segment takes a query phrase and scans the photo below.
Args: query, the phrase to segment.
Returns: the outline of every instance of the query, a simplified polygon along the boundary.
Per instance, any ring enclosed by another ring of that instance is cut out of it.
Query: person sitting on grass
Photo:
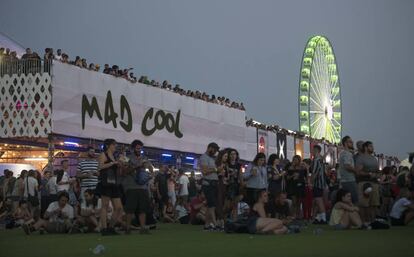
[[[44,215],[44,219],[39,220],[32,226],[25,224],[21,225],[24,231],[28,236],[33,230],[39,230],[42,235],[45,229],[49,233],[67,233],[72,227],[72,223],[74,216],[74,211],[73,207],[68,204],[69,198],[67,191],[63,191],[58,194],[58,201],[52,202],[47,209]]]
[[[163,213],[163,218],[165,223],[174,223],[175,221],[175,217],[174,206],[173,206],[171,198],[168,201],[167,205],[164,206]]]
[[[414,220],[414,188],[411,188],[408,197],[403,197],[396,201],[392,208],[390,215],[391,221],[391,225],[394,226],[404,226],[408,224],[413,220]]]
[[[197,195],[194,199],[191,200],[190,205],[190,223],[193,225],[204,225],[205,223],[205,216],[207,208],[207,204],[204,195],[203,191],[199,191]]]
[[[268,212],[269,212],[271,218],[275,218],[283,220],[284,219],[288,219],[292,220],[293,218],[292,212],[289,201],[287,198],[287,194],[284,192],[280,192],[276,194],[273,202],[269,204],[269,208]]]
[[[188,212],[186,206],[184,202],[187,199],[180,197],[179,197],[175,208],[176,212],[176,218],[178,223],[178,221],[182,224],[188,224],[189,222],[189,217]]]
[[[33,215],[30,212],[28,204],[26,200],[20,200],[19,203],[18,207],[16,209],[13,214],[13,216],[16,225],[30,224],[34,223]]]
[[[334,228],[339,230],[348,229],[354,227],[358,228],[362,228],[362,223],[361,218],[359,214],[359,208],[355,206],[352,202],[351,193],[344,189],[340,189],[337,193],[336,198],[336,202],[332,210],[329,225],[334,227]]]
[[[77,218],[77,224],[81,226],[86,226],[88,229],[88,231],[100,232],[99,225],[99,219],[101,208],[101,199],[100,199],[94,194],[94,190],[90,189],[86,189],[84,193],[84,199],[81,204],[80,217]]]
[[[271,218],[267,218],[265,210],[265,205],[268,201],[268,193],[264,190],[259,193],[254,205],[251,208],[247,224],[247,229],[250,234],[273,234],[277,235],[282,234],[287,234],[288,230],[283,221],[278,219]]]

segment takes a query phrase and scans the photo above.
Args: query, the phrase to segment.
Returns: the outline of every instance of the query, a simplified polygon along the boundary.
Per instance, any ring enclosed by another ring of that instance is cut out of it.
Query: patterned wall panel
[[[37,74],[14,74],[10,76],[6,74],[0,78],[0,113],[1,117],[0,126],[0,137],[6,138],[17,137],[46,137],[51,131],[52,95],[51,78],[49,73]]]

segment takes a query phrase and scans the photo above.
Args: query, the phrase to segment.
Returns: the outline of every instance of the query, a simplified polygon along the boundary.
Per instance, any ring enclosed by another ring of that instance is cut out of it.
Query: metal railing
[[[7,74],[11,76],[11,75],[15,74],[19,75],[22,74],[29,75],[27,74],[45,73],[49,73],[50,75],[52,64],[52,60],[30,59],[19,60],[11,61],[0,59],[0,76],[2,77]]]

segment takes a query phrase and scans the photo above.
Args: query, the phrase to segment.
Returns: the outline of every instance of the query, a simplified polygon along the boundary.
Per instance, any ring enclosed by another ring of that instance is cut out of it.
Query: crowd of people
[[[99,72],[101,68],[99,64],[88,63],[86,59],[79,56],[76,56],[74,60],[69,59],[69,55],[65,53],[60,49],[57,49],[56,54],[52,48],[46,48],[42,59],[37,52],[33,52],[29,47],[19,60],[17,53],[7,48],[0,48],[0,63],[4,70],[1,74],[10,73],[15,73],[19,72],[24,73],[40,72],[41,71],[50,72],[51,62],[54,60],[73,65],[87,70]],[[103,73],[128,80],[132,83],[140,83],[164,89],[178,94],[183,95],[208,102],[223,105],[232,108],[243,110],[245,110],[244,104],[229,100],[229,98],[212,95],[200,91],[184,90],[178,83],[174,86],[165,80],[161,83],[157,81],[148,79],[147,76],[136,77],[134,73],[132,72],[133,68],[122,69],[117,65],[113,65],[105,64],[102,71]],[[16,61],[21,60],[25,60],[25,63],[21,64]],[[41,61],[43,60],[44,64],[42,68]]]
[[[239,159],[238,150],[229,148],[221,149],[216,143],[210,143],[199,161],[202,178],[198,180],[192,171],[189,177],[182,169],[161,163],[156,173],[153,164],[142,153],[143,143],[137,139],[132,142],[129,150],[118,147],[114,139],[104,140],[103,152],[96,156],[94,147],[90,147],[78,164],[78,170],[75,178],[68,175],[68,160],[63,160],[58,167],[48,167],[42,172],[34,170],[23,170],[18,178],[13,177],[13,171],[5,170],[1,183],[0,221],[8,228],[21,227],[28,236],[36,231],[40,233],[75,233],[98,232],[103,235],[130,234],[133,229],[142,234],[150,234],[150,229],[155,227],[157,222],[190,224],[203,226],[205,231],[224,231],[228,232],[277,235],[300,232],[302,226],[310,222],[320,225],[329,225],[338,230],[353,229],[372,229],[389,228],[389,223],[393,226],[403,226],[414,220],[414,167],[384,167],[381,171],[374,154],[373,142],[357,142],[355,152],[353,140],[347,136],[342,139],[343,149],[340,154],[338,164],[333,168],[326,163],[320,145],[313,146],[311,159],[303,160],[298,154],[290,160],[282,160],[275,154],[258,153],[250,164],[243,166]]]

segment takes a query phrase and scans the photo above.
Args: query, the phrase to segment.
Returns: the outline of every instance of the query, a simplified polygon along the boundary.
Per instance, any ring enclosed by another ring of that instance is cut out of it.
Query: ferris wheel
[[[314,138],[319,139],[323,138],[333,143],[340,142],[342,133],[341,96],[341,92],[337,66],[335,57],[332,46],[327,38],[323,36],[314,36],[308,40],[303,55],[301,67],[299,89],[299,115],[300,131]]]

